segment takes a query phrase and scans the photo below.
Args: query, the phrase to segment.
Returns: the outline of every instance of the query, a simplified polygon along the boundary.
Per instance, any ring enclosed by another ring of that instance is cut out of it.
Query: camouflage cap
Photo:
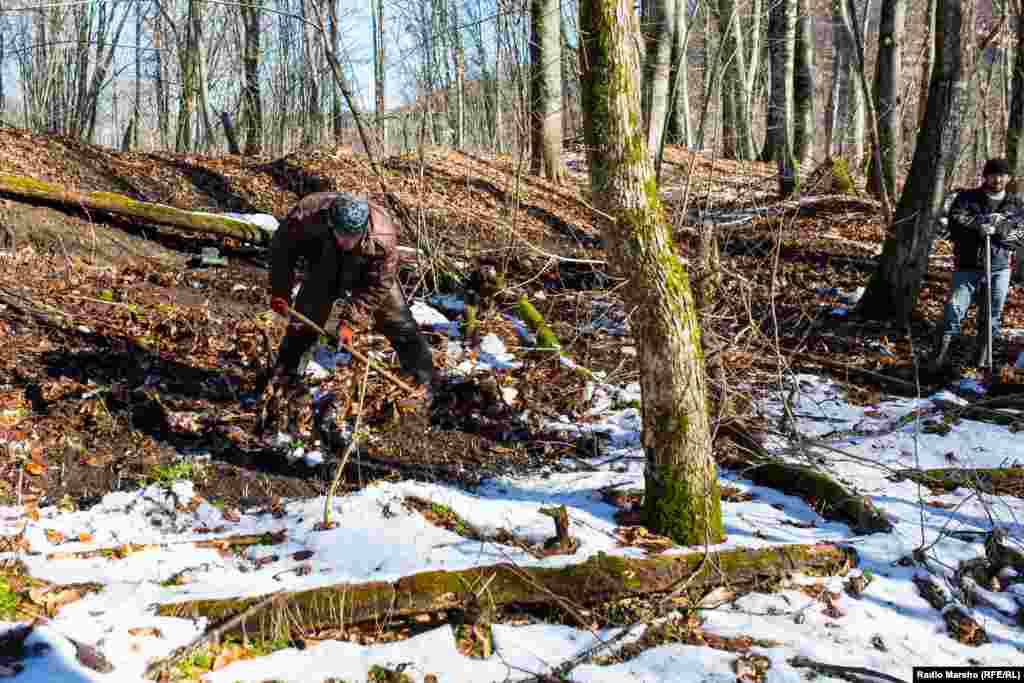
[[[333,203],[331,211],[334,231],[340,236],[360,234],[366,230],[369,214],[369,207],[366,201],[347,194],[339,194]]]

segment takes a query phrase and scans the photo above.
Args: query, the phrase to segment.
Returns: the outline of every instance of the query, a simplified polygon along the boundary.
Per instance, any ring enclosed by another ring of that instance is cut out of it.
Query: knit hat
[[[997,175],[1012,175],[1009,164],[1005,158],[994,158],[988,160],[985,164],[982,176]]]
[[[369,214],[369,207],[366,201],[347,194],[339,194],[332,206],[331,213],[333,221],[333,229],[339,238],[361,234],[366,230]]]

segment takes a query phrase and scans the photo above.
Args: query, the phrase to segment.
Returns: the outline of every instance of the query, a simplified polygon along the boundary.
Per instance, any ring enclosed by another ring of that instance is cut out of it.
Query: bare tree
[[[749,160],[755,158],[751,126],[751,119],[747,86],[746,59],[744,53],[744,43],[739,14],[735,0],[719,0],[719,22],[726,67],[720,92],[722,105],[722,124],[728,132],[723,138],[724,146],[723,154],[726,158]]]
[[[879,140],[880,165],[872,158],[869,174],[869,186],[875,196],[895,196],[897,165],[900,142],[900,127],[898,102],[900,98],[902,63],[902,48],[906,8],[905,0],[882,0],[874,92],[874,96]]]
[[[689,85],[689,61],[688,54],[690,19],[687,0],[675,0],[675,27],[673,31],[672,54],[672,67],[670,101],[670,112],[666,134],[670,142],[690,148],[693,144],[693,128],[690,120]]]
[[[676,0],[650,0],[645,6],[649,16],[648,22],[644,24],[646,51],[644,57],[645,66],[644,71],[642,106],[643,119],[648,151],[652,156],[657,174],[660,164],[662,143],[669,107],[670,79],[672,50],[674,39]]]
[[[792,138],[795,43],[796,32],[795,27],[795,0],[773,0],[769,10],[768,47],[770,58],[771,88],[767,106],[767,127],[765,144],[760,158],[764,161],[784,160],[784,155],[792,154]]]
[[[828,154],[834,156],[846,156],[853,164],[859,164],[864,157],[864,118],[862,94],[854,81],[857,57],[853,33],[846,28],[857,19],[850,16],[846,0],[832,0],[833,66],[833,76],[826,122],[826,134]]]
[[[262,15],[258,5],[243,2],[239,8],[242,19],[244,34],[243,57],[244,83],[241,94],[244,116],[245,143],[244,153],[249,156],[261,155],[263,148],[263,132],[264,128],[262,99],[259,76],[261,49],[261,21]]]
[[[1013,31],[1015,35],[1014,66],[1012,80],[1012,89],[1006,146],[1008,161],[1014,174],[1018,179],[1024,176],[1024,21],[1019,16]],[[1019,14],[1024,9],[1020,0],[1014,0],[1014,10]]]
[[[807,0],[797,0],[797,15],[794,66],[794,155],[797,163],[802,164],[808,161],[813,150],[816,127],[814,102],[815,84],[814,51],[815,44],[814,35],[814,18],[807,10]]]
[[[628,305],[635,311],[632,319],[640,348],[643,427],[642,436],[646,457],[644,518],[648,527],[684,545],[717,543],[723,539],[719,486],[713,457],[697,312],[686,272],[673,251],[670,231],[656,193],[649,191],[655,181],[641,126],[639,28],[629,0],[582,0],[580,4],[581,66],[581,89],[592,193],[612,264],[631,282],[624,290]]]
[[[560,15],[559,0],[530,0],[531,20],[530,55],[531,91],[531,129],[532,133],[531,172],[545,177],[555,182],[560,182],[564,175],[564,166],[561,159],[562,132],[561,109],[562,104]]]
[[[935,219],[941,207],[945,186],[959,151],[965,90],[962,47],[970,38],[964,34],[973,31],[973,26],[963,18],[973,16],[975,0],[942,0],[937,6],[937,25],[934,34],[936,56],[928,97],[927,115],[918,135],[912,165],[880,257],[878,268],[870,280],[858,308],[859,313],[873,319],[892,320],[900,324],[908,324],[917,300],[926,270],[934,236]]]

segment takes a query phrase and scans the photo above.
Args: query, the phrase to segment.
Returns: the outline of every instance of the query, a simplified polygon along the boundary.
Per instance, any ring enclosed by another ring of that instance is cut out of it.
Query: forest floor
[[[291,536],[319,505],[333,476],[337,446],[326,442],[285,459],[255,440],[254,388],[258,373],[268,367],[285,323],[268,311],[267,253],[257,246],[59,205],[8,198],[0,219],[15,232],[15,248],[0,257],[0,501],[12,531],[11,554],[37,578],[59,583],[115,581],[108,574],[80,565],[44,568],[31,558],[134,543],[131,517],[113,523],[115,501],[151,500],[170,489],[197,502],[165,534],[213,533],[230,519],[262,534],[261,512],[286,521]],[[446,259],[404,264],[402,281],[439,366],[455,378],[431,405],[413,404],[371,372],[360,418],[367,431],[339,495],[363,515],[362,531],[337,543],[373,545],[373,525],[388,526],[375,512],[396,496],[444,501],[423,524],[396,528],[389,539],[410,533],[421,550],[435,527],[457,536],[454,509],[481,528],[515,524],[516,534],[543,542],[536,503],[568,502],[576,523],[601,529],[572,558],[612,549],[605,541],[624,528],[635,547],[641,534],[613,514],[622,501],[591,510],[585,500],[627,485],[642,486],[642,452],[637,455],[637,352],[619,291],[624,281],[609,271],[590,200],[585,154],[566,151],[567,181],[559,186],[521,173],[520,159],[431,149],[419,157],[390,158],[383,166],[384,180],[417,222],[404,226],[403,241]],[[772,198],[778,182],[770,165],[722,161],[670,147],[660,193],[683,259],[696,258],[698,219],[712,222],[718,242],[721,283],[701,318],[720,423],[738,423],[774,453],[779,395],[790,396],[800,433],[852,440],[865,421],[933,416],[915,402],[942,389],[915,372],[915,357],[928,358],[948,290],[949,244],[939,240],[909,334],[888,324],[855,318],[852,305],[871,274],[885,232],[879,209],[869,198],[828,196],[781,203]],[[302,195],[323,189],[377,194],[379,187],[366,158],[326,148],[276,159],[123,153],[0,127],[0,168],[84,191],[107,191],[195,211],[284,214]],[[813,494],[794,498],[754,487],[724,469],[723,480],[733,492],[727,525],[751,526],[750,492],[801,512],[782,525],[823,530],[772,537],[782,543],[833,541],[851,535],[845,524],[817,516]],[[350,429],[360,407],[351,400],[364,374],[361,367],[320,348],[314,356],[316,395],[336,403],[332,427]],[[503,266],[507,279],[481,317],[479,337],[464,340],[458,326],[466,280],[481,260]],[[314,666],[320,678],[288,678],[289,664],[273,670],[225,668],[233,661],[270,654],[245,648],[174,674],[185,679],[218,670],[214,680],[318,680],[371,673]],[[164,622],[162,644],[139,647],[78,635],[137,676],[142,663],[201,632]],[[562,341],[561,356],[535,352],[513,309],[520,295],[528,296]],[[1010,372],[997,387],[1011,402],[967,441],[1016,444],[1016,375]],[[412,548],[402,569],[343,571],[332,580],[391,580],[424,568],[474,566],[482,561],[439,560]],[[1011,341],[996,346],[996,364],[1016,362],[1016,329],[1024,342],[1024,294],[1014,288],[1003,316]],[[670,641],[708,647],[685,620],[668,636],[634,638],[633,655],[604,663],[625,666],[642,651]],[[1024,642],[995,610],[997,639],[988,661],[1000,663]],[[394,366],[387,341],[357,330],[357,348]],[[579,642],[527,667],[522,657],[514,667],[542,674],[585,647]],[[385,629],[349,639],[363,648],[413,634]],[[515,645],[524,651],[576,636],[548,630]],[[18,615],[33,602],[30,588],[16,582],[7,588]],[[941,443],[930,447],[939,468],[967,456]],[[720,431],[715,455],[726,468],[739,448]],[[608,608],[594,623],[610,630],[635,618]],[[169,568],[139,569],[138,580],[165,586]],[[90,604],[85,598],[45,608],[58,619]],[[204,246],[221,250],[226,266],[204,266],[198,257]],[[460,653],[477,656],[471,632],[454,630]],[[940,661],[955,663],[964,651],[953,633]],[[441,680],[505,680],[486,667],[468,678],[441,675]],[[855,491],[877,482],[876,505],[885,485],[859,471]],[[926,405],[933,412],[953,400],[963,413],[963,399],[943,395]],[[635,680],[683,680],[670,668]],[[955,437],[971,425],[959,418],[942,422]],[[61,663],[69,681],[95,675]],[[172,562],[179,569],[204,561],[186,553]],[[828,403],[845,406],[841,417],[819,415]],[[1009,461],[992,456],[974,467],[1006,467]],[[974,335],[974,313],[965,322],[965,337]],[[565,622],[556,608],[541,621]],[[101,592],[112,611],[117,591]],[[15,657],[8,664],[45,672]],[[896,442],[872,448],[907,451]],[[989,497],[1014,510],[1004,494]],[[937,612],[917,626],[929,630]],[[908,555],[889,546],[881,555]],[[573,362],[601,379],[574,371]]]

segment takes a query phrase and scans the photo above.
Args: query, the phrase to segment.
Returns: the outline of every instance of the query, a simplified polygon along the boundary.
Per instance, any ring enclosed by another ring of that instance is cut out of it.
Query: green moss
[[[724,537],[724,530],[721,516],[720,493],[717,477],[711,480],[707,489],[687,479],[681,468],[663,464],[657,478],[648,476],[646,481],[647,491],[645,496],[643,513],[646,526],[656,533],[667,536],[679,544],[689,546],[704,545],[706,532],[711,543],[720,542]]]
[[[15,618],[15,613],[18,603],[18,595],[13,591],[5,577],[0,577],[0,618],[10,620]]]
[[[834,191],[838,194],[855,194],[856,192],[849,168],[849,161],[843,157],[832,157],[830,160]]]

